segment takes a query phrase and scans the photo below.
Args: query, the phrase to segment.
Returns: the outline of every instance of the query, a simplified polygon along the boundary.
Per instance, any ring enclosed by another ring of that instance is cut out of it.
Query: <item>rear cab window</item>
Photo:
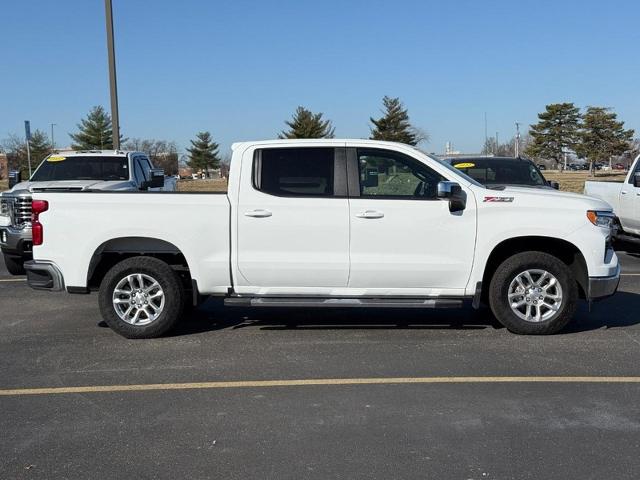
[[[304,147],[302,148],[267,148],[256,150],[254,155],[253,172],[253,185],[255,189],[267,194],[278,196],[307,197],[326,197],[343,196],[345,192],[342,186],[346,182],[344,174],[336,176],[336,165],[340,171],[343,164],[340,153],[343,149],[331,147]]]

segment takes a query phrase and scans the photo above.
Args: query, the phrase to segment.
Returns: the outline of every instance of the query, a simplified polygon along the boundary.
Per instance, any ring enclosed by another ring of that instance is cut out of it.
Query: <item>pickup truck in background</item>
[[[162,170],[154,168],[146,154],[139,152],[111,151],[76,151],[51,154],[46,157],[28,181],[18,183],[9,190],[0,194],[0,244],[7,270],[14,275],[24,274],[23,263],[32,257],[31,206],[32,193],[42,191],[90,191],[100,190],[127,191],[154,190],[173,191],[177,188],[175,178],[165,177]]]
[[[589,181],[585,182],[585,186],[584,193],[589,196],[601,199],[613,207],[614,213],[617,215],[619,223],[617,236],[620,237],[628,236],[640,238],[640,155],[635,160],[626,177],[624,183],[614,182],[609,182]]]
[[[406,145],[381,141],[324,139],[263,141],[233,144],[228,191],[220,194],[45,191],[33,192],[33,260],[25,264],[29,286],[38,289],[82,294],[97,290],[101,314],[111,328],[129,339],[161,336],[176,324],[186,303],[196,303],[206,296],[220,296],[228,306],[326,308],[333,307],[452,308],[470,300],[475,308],[487,303],[498,320],[512,331],[521,334],[550,334],[562,329],[573,316],[580,297],[589,302],[615,293],[621,271],[609,238],[614,215],[607,203],[580,195],[547,189],[508,187],[498,191],[490,189],[449,165]]]

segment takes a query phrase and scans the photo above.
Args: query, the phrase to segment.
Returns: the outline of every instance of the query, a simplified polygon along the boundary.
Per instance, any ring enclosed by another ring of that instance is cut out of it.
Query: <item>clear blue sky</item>
[[[441,153],[447,140],[465,152],[479,151],[484,138],[484,111],[488,114],[489,134],[500,132],[500,140],[513,136],[515,120],[529,125],[548,102],[573,101],[579,106],[596,105],[612,106],[629,127],[640,130],[640,1],[567,0],[524,2],[495,0],[403,1],[348,0],[304,1],[113,0],[115,23],[121,123],[124,136],[176,140],[182,151],[197,131],[210,130],[225,152],[233,141],[274,138],[298,104],[323,113],[334,122],[337,137],[368,137],[370,116],[379,114],[382,95],[400,96],[408,108],[413,123],[432,134],[427,150]],[[78,120],[94,105],[109,105],[103,0],[3,1],[0,52],[0,138],[23,131],[23,119],[48,132],[50,123],[56,123],[56,144],[66,146]]]

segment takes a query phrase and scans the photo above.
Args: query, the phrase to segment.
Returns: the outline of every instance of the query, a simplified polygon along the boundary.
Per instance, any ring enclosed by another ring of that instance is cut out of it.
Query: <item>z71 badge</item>
[[[505,197],[489,196],[485,196],[484,198],[484,202],[513,202],[514,198],[515,197]]]

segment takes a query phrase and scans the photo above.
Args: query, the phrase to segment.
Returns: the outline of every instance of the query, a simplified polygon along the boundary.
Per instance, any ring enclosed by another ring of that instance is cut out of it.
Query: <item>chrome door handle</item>
[[[272,216],[272,212],[264,209],[256,209],[251,211],[245,212],[244,216],[259,218],[263,218]]]
[[[384,218],[384,213],[379,211],[371,210],[365,210],[367,211],[356,214],[356,218],[373,219]]]

